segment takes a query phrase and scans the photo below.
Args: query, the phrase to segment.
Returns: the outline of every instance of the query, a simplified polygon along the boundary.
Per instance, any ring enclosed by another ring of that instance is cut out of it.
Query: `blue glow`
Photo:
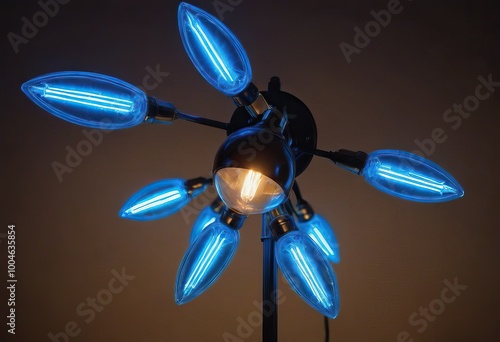
[[[191,60],[201,75],[214,87],[226,95],[233,96],[243,91],[250,84],[252,77],[252,70],[247,56],[240,42],[234,35],[221,21],[204,11],[196,7],[186,3],[180,3],[178,10],[178,19],[179,29],[184,47]]]
[[[36,90],[40,90],[42,96],[46,98],[51,98],[58,99],[63,101],[72,102],[103,109],[109,109],[120,112],[130,112],[132,105],[132,101],[117,98],[79,91],[74,91],[58,88],[51,88],[47,86],[45,89],[33,89]]]
[[[317,245],[302,231],[292,231],[279,238],[275,245],[276,259],[279,267],[284,276],[294,291],[308,304],[322,314],[331,318],[335,318],[338,314],[339,308],[339,299],[338,288],[334,272],[325,255]]]
[[[331,300],[328,298],[324,288],[318,282],[316,278],[312,272],[310,266],[306,261],[302,253],[298,247],[291,247],[290,251],[297,266],[306,282],[316,298],[325,306],[331,306],[332,304]]]
[[[189,22],[189,25],[197,37],[211,61],[219,73],[224,79],[226,81],[234,81],[225,63],[214,48],[210,41],[201,27],[195,18],[191,14],[187,13],[187,17]]]
[[[175,300],[178,305],[183,304],[197,297],[211,286],[223,272],[229,264],[233,257],[237,249],[239,242],[239,232],[226,226],[217,220],[204,229],[190,246],[185,254],[178,271],[175,290]]]
[[[119,212],[120,217],[128,219],[144,221],[154,220],[166,217],[178,211],[188,204],[192,198],[201,193],[201,191],[193,192],[190,196],[185,186],[185,180],[181,179],[167,179],[150,184],[137,192],[128,199]]]
[[[173,201],[182,197],[179,190],[173,190],[154,196],[153,198],[143,201],[142,201],[135,205],[125,211],[127,213],[135,214],[140,213],[152,208],[156,208],[160,206],[167,205]]]
[[[452,200],[462,197],[464,195],[464,191],[457,181],[441,167],[434,163],[421,157],[407,152],[394,150],[379,150],[370,154],[363,172],[363,174],[368,183],[380,190],[386,193],[403,199],[420,202],[440,202]]]
[[[127,83],[115,78],[95,73],[70,71],[47,74],[28,81],[22,85],[23,92],[34,102],[44,110],[66,121],[83,126],[104,129],[115,129],[128,128],[140,124],[145,118],[148,107],[147,95],[139,89]]]
[[[319,214],[315,213],[310,220],[302,222],[297,222],[298,228],[309,236],[324,253],[331,262],[336,263],[340,262],[339,246],[333,230],[326,220]]]
[[[220,217],[221,213],[219,212],[215,212],[211,205],[209,205],[202,210],[198,216],[192,227],[190,238],[190,244],[192,244],[198,236],[202,230],[203,230],[212,223],[213,223]]]

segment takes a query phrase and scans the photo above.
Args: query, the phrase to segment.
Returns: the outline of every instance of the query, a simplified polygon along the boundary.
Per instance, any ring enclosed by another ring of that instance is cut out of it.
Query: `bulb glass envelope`
[[[228,207],[233,208],[243,214],[254,214],[266,212],[276,207],[286,199],[285,191],[275,182],[270,178],[250,169],[236,168],[231,167],[229,168],[224,168],[218,171],[215,176],[215,182],[218,191]]]
[[[233,96],[238,94],[243,91],[250,84],[252,77],[252,70],[247,56],[240,42],[230,30],[218,19],[204,11],[196,7],[186,3],[180,3],[178,10],[178,23],[180,33],[184,47],[189,57],[198,71],[212,86],[226,95]]]
[[[69,71],[65,72],[59,72],[43,75],[26,82],[22,86],[23,92],[36,104],[51,114],[75,124],[88,127],[104,129],[119,129],[133,127],[143,122],[148,110],[148,102],[146,94],[138,88],[116,78],[91,72]]]
[[[292,288],[305,302],[324,315],[330,318],[334,318],[338,315],[339,309],[339,300],[338,287],[334,272],[325,255],[315,243],[302,231],[296,230],[287,233],[279,238],[275,245],[276,260],[280,269]]]
[[[221,146],[215,156],[213,171],[214,175],[214,182],[220,197],[226,206],[244,215],[257,214],[269,211],[281,204],[287,198],[295,177],[295,158],[293,153],[283,137],[276,134],[264,126],[257,125],[241,129],[231,134]],[[253,145],[249,142],[259,142]]]
[[[152,183],[141,189],[130,197],[122,207],[118,215],[123,218],[142,221],[148,221],[163,218],[175,213],[189,203],[191,199],[197,196],[204,191],[206,184],[191,192],[186,185],[186,180],[177,178],[163,180]]]
[[[218,220],[204,228],[187,250],[180,264],[176,280],[175,295],[175,300],[177,304],[181,305],[197,297],[211,286],[220,276],[229,264],[236,252],[239,242],[239,234],[238,230],[232,229]]]
[[[448,173],[438,165],[422,157],[404,151],[392,150],[380,150],[369,154],[369,156],[363,171],[363,175],[367,182],[387,194],[408,200],[420,202],[440,202],[452,200],[462,197],[464,195],[464,191],[458,182]]]

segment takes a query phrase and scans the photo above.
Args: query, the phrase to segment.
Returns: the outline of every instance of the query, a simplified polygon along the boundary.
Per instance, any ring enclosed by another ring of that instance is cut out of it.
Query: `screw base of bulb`
[[[241,107],[249,106],[255,101],[256,101],[259,95],[259,91],[257,87],[252,83],[250,83],[243,91],[232,97],[233,100],[236,106]]]
[[[310,220],[314,215],[314,211],[309,203],[304,200],[300,201],[298,201],[295,210],[296,215],[299,222],[305,222]]]
[[[219,220],[224,224],[231,228],[235,230],[239,230],[243,225],[244,221],[246,220],[247,216],[240,214],[233,210],[229,208],[225,207],[223,211]]]
[[[273,236],[274,240],[277,240],[286,234],[290,232],[298,230],[298,229],[292,217],[288,215],[281,215],[274,218],[270,223],[270,229]]]
[[[169,124],[173,122],[176,118],[177,110],[173,104],[166,102],[158,100],[153,97],[148,97],[148,111],[144,120],[145,122],[156,123],[164,123]]]
[[[256,99],[249,105],[245,106],[246,110],[248,111],[251,116],[256,117],[263,114],[265,111],[271,108],[261,93],[259,93]]]

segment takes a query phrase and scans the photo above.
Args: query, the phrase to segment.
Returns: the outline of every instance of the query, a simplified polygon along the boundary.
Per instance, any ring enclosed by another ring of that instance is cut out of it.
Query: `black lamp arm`
[[[361,174],[368,158],[368,154],[362,151],[352,151],[344,149],[341,149],[337,151],[327,151],[316,149],[307,149],[299,148],[299,151],[317,156],[322,157],[329,159],[337,165],[350,171],[358,175]]]
[[[206,186],[209,185],[213,184],[213,180],[212,178],[198,177],[196,178],[190,179],[186,181],[185,182],[185,186],[189,194],[191,194],[197,190]]]
[[[148,97],[148,112],[144,121],[152,123],[165,123],[169,124],[175,120],[179,119],[207,126],[221,129],[227,131],[229,124],[222,122],[181,112],[171,103],[162,101],[157,99],[153,97]]]

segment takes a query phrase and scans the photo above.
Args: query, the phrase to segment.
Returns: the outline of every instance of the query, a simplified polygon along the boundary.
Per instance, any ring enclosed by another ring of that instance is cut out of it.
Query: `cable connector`
[[[158,100],[153,97],[148,97],[148,111],[144,121],[145,122],[155,123],[170,124],[177,119],[177,114],[178,112],[175,106],[171,103],[166,102]]]
[[[332,153],[333,157],[331,159],[335,164],[356,174],[359,175],[361,174],[364,167],[368,158],[368,154],[364,152],[360,151],[355,152],[349,150],[341,149]]]

